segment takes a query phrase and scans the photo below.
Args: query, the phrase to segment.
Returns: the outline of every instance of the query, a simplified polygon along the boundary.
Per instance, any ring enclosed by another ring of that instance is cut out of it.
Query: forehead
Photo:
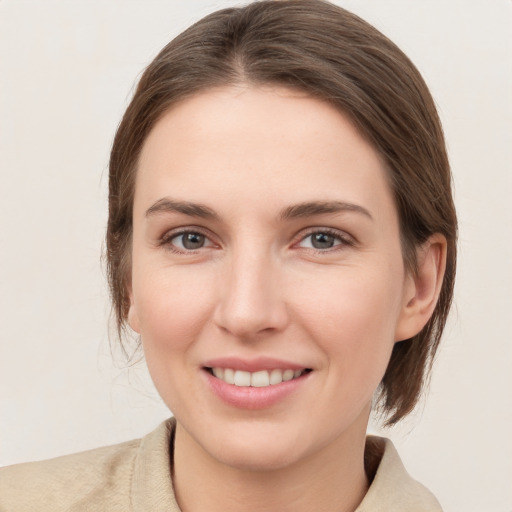
[[[303,93],[281,87],[260,87],[240,86],[206,91],[176,104],[164,114],[147,137],[141,153],[136,184],[136,198],[146,203],[168,193],[174,197],[209,202],[220,189],[233,193],[231,199],[253,207],[259,198],[265,198],[266,203],[299,202],[306,200],[345,200],[369,202],[376,191],[381,202],[373,208],[393,207],[385,168],[379,155],[356,129],[348,118],[330,105]]]

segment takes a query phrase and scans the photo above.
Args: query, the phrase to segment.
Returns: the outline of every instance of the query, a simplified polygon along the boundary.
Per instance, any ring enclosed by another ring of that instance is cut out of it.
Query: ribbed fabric
[[[44,461],[20,464],[0,469],[0,512],[102,512],[180,512],[174,495],[171,477],[171,440],[174,434],[175,421],[172,417],[142,439]],[[366,466],[377,470],[366,496],[355,512],[442,512],[440,505],[428,490],[408,475],[391,441],[370,435],[367,439]]]

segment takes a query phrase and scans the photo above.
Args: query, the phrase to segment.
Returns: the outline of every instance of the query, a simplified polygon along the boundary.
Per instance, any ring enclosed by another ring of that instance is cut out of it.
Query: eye
[[[171,234],[164,238],[163,242],[179,252],[192,251],[211,246],[214,244],[204,234],[194,231],[184,231],[177,234]]]
[[[353,245],[353,242],[346,235],[328,230],[319,230],[310,233],[299,241],[298,246],[304,248],[309,248],[317,250],[328,250],[341,245]]]

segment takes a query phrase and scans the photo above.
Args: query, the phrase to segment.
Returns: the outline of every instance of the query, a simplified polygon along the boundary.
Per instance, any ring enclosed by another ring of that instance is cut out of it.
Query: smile
[[[212,375],[226,383],[240,387],[266,387],[279,384],[296,379],[312,370],[306,369],[281,369],[263,370],[252,372],[240,370],[236,370],[229,368],[214,367],[207,369]]]

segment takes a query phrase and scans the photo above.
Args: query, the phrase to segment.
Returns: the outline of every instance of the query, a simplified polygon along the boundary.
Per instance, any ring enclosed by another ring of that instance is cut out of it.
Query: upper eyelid
[[[198,233],[207,237],[211,239],[213,235],[210,230],[199,226],[185,226],[181,227],[178,227],[166,230],[161,236],[160,239],[166,239],[168,240],[185,233]]]
[[[336,237],[345,243],[357,244],[357,239],[345,230],[336,228],[318,225],[319,226],[312,226],[302,229],[293,236],[290,242],[292,246],[298,243],[308,237],[316,233],[326,233]],[[186,233],[198,233],[206,237],[211,242],[216,245],[222,245],[219,241],[218,237],[208,229],[197,225],[189,225],[168,229],[159,237],[158,242],[161,245],[168,243],[174,238]]]
[[[164,232],[162,236],[158,237],[157,245],[159,246],[172,245],[171,242],[173,239],[187,233],[197,233],[202,235],[210,241],[211,245],[192,250],[186,252],[192,252],[218,245],[218,241],[217,243],[209,230],[202,228],[198,226],[185,226],[187,227],[182,227],[170,229]]]
[[[294,243],[302,240],[313,234],[318,233],[326,233],[333,236],[337,237],[345,241],[351,241],[355,243],[357,241],[355,237],[346,231],[341,229],[326,227],[318,226],[306,228],[298,233],[294,239]]]

